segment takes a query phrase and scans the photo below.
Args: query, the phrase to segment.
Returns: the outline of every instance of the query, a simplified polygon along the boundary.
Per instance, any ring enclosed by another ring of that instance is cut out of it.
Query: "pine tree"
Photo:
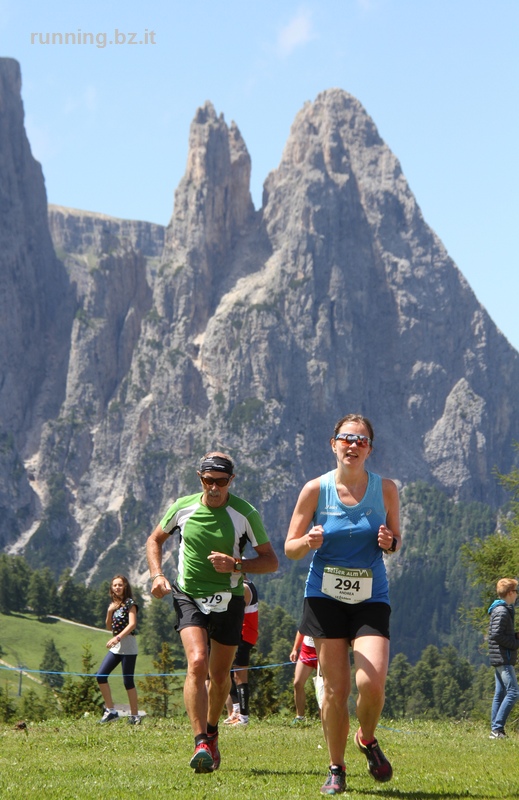
[[[40,664],[41,676],[42,682],[53,689],[59,690],[63,687],[64,681],[63,671],[65,667],[65,663],[61,657],[56,647],[54,640],[52,638],[46,641],[43,658]]]
[[[179,643],[179,638],[174,626],[175,624],[175,615],[173,609],[168,605],[166,601],[153,598],[148,606],[145,621],[141,628],[141,635],[140,640],[142,643],[144,652],[153,656],[158,657],[161,652],[163,643],[168,643],[174,652],[177,661],[180,655],[179,649],[183,651]],[[141,625],[139,611],[139,625]]]
[[[87,713],[99,711],[102,705],[102,698],[99,692],[95,676],[95,666],[90,645],[86,643],[83,647],[82,666],[83,675],[65,678],[63,688],[60,694],[60,698],[62,709],[65,715],[78,718]]]
[[[470,567],[472,578],[472,585],[478,586],[481,592],[482,602],[480,608],[467,612],[466,616],[480,630],[485,631],[488,623],[487,609],[496,596],[496,583],[500,578],[516,576],[519,562],[519,468],[514,467],[508,475],[498,474],[499,481],[512,495],[506,514],[501,517],[497,532],[484,539],[479,537],[463,547],[463,557]],[[519,443],[514,446],[519,451]]]
[[[46,617],[51,612],[51,600],[49,586],[40,572],[36,570],[32,573],[29,585],[27,600],[29,606],[39,619]]]
[[[181,705],[180,699],[182,684],[180,677],[174,675],[175,661],[172,649],[168,643],[164,642],[160,654],[153,662],[155,670],[157,674],[148,676],[143,680],[138,682],[143,704],[148,707],[152,715],[166,717],[180,709]]]

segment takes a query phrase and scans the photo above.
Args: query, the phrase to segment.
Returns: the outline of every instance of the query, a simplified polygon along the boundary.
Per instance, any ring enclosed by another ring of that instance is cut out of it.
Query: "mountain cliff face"
[[[359,102],[342,90],[326,90],[297,114],[278,168],[265,181],[262,209],[255,211],[249,191],[250,157],[236,124],[228,125],[209,103],[197,111],[191,127],[186,172],[176,192],[173,215],[168,228],[51,206],[47,225],[43,178],[24,137],[17,65],[0,60],[0,201],[13,222],[0,225],[0,275],[9,303],[9,328],[1,318],[0,387],[2,442],[0,501],[11,522],[2,527],[0,546],[58,571],[69,565],[80,579],[98,581],[122,570],[137,582],[145,581],[144,542],[172,498],[197,489],[196,465],[199,455],[216,447],[232,452],[237,464],[236,491],[258,506],[279,553],[297,493],[305,480],[333,467],[328,441],[337,417],[358,410],[373,419],[376,436],[371,468],[406,484],[419,479],[445,488],[452,497],[500,502],[492,468],[505,472],[512,466],[519,427],[513,399],[519,389],[519,357],[493,323],[423,217],[396,160]],[[27,315],[31,316],[37,335],[27,336]]]

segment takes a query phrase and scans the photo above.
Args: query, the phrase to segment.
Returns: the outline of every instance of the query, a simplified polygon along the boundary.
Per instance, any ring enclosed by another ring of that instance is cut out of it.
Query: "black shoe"
[[[372,776],[379,782],[388,782],[392,777],[393,771],[390,763],[382,751],[376,738],[369,745],[364,745],[361,741],[359,731],[355,733],[355,742],[360,751],[366,756],[368,763],[368,768]]]

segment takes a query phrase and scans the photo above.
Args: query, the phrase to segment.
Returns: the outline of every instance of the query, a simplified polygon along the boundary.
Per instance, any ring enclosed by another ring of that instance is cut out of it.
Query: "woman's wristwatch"
[[[394,535],[393,538],[392,543],[390,547],[384,550],[385,553],[395,553],[398,542],[398,538]]]

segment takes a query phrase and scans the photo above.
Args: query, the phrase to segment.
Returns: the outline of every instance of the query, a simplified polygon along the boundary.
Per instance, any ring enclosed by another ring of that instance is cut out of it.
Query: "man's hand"
[[[154,580],[152,584],[151,593],[155,598],[160,599],[173,591],[169,582],[165,576],[159,575]]]
[[[232,556],[220,552],[212,551],[208,557],[208,560],[210,560],[216,572],[221,573],[230,573],[234,572],[235,560]]]

